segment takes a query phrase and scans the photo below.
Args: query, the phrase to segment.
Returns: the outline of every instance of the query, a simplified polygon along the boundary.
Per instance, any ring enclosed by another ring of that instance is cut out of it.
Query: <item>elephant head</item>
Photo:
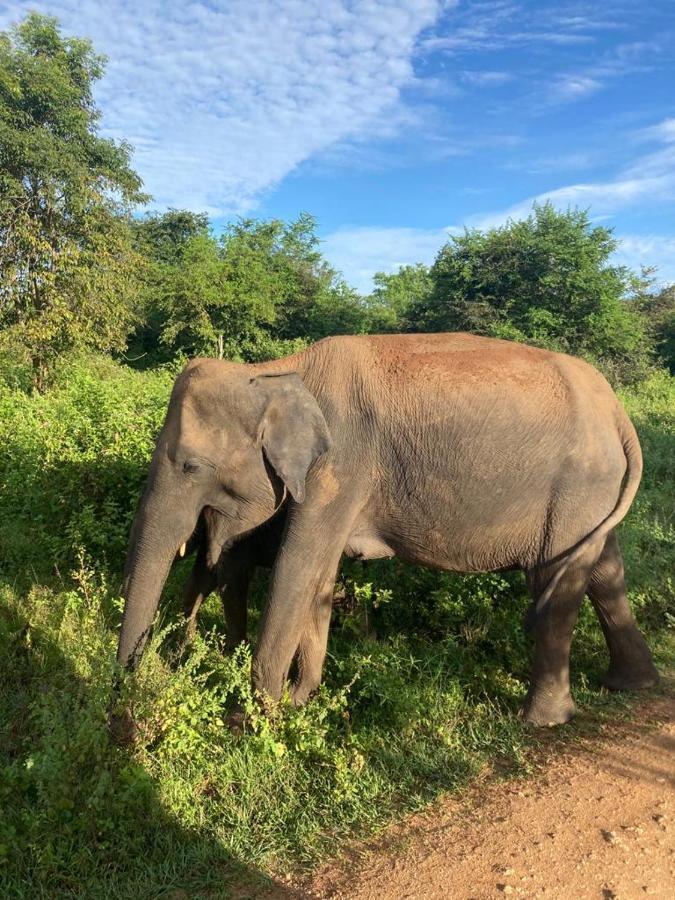
[[[117,655],[118,664],[133,668],[142,653],[171,564],[193,532],[202,511],[207,528],[211,562],[215,562],[221,550],[271,517],[283,502],[287,493],[296,504],[304,502],[305,480],[312,463],[331,446],[325,419],[316,401],[296,372],[279,373],[250,366],[203,359],[191,362],[176,380],[131,532],[124,576],[125,605]]]

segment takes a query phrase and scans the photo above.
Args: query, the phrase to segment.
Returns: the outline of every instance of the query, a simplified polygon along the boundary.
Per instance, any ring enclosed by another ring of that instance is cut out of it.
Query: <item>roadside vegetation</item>
[[[322,257],[315,222],[305,214],[292,223],[239,220],[217,236],[204,216],[179,210],[140,215],[144,200],[128,146],[101,139],[91,89],[104,64],[86,41],[63,38],[55,21],[31,14],[13,34],[0,36],[0,676],[0,897],[212,897],[335,852],[344,838],[368,832],[464,783],[487,765],[505,772],[524,769],[535,737],[516,716],[526,688],[531,646],[521,624],[528,601],[520,574],[463,577],[407,566],[397,561],[345,564],[336,599],[325,681],[317,697],[300,711],[287,706],[272,720],[258,714],[249,689],[250,650],[224,655],[224,625],[216,596],[204,604],[195,643],[183,649],[179,594],[191,561],[180,562],[169,580],[155,634],[137,675],[124,685],[142,730],[133,749],[111,746],[106,725],[117,633],[121,617],[120,581],[129,526],[175,375],[189,355],[202,354],[252,361],[283,355],[329,334],[464,329],[582,354],[601,368],[619,391],[639,432],[645,457],[644,484],[620,533],[633,607],[663,672],[675,668],[674,534],[672,488],[675,478],[674,289],[656,290],[651,272],[634,273],[611,264],[616,239],[583,211],[536,207],[527,220],[450,239],[431,267],[413,266],[377,276],[371,296],[359,296]],[[572,678],[582,717],[610,715],[630,702],[598,688],[607,659],[600,629],[587,603],[576,630]],[[249,711],[247,729],[235,734],[224,722],[235,703]],[[253,589],[253,630],[266,593],[262,574]]]

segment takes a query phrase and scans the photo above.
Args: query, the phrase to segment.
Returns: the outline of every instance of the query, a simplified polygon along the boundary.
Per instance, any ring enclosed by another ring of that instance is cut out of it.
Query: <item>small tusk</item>
[[[179,551],[179,556],[183,558],[186,552],[186,544],[185,542],[180,546]]]

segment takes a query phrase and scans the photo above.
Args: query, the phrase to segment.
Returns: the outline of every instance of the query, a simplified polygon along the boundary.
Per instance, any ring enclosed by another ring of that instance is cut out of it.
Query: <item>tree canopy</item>
[[[671,373],[675,373],[675,285],[671,285],[656,293],[646,293],[640,299],[640,307],[647,320],[647,325],[650,336],[654,343],[655,354],[662,364],[669,369]]]
[[[92,85],[103,74],[104,62],[87,40],[62,37],[55,19],[31,14],[11,32],[0,37],[0,321],[5,339],[12,337],[28,349],[39,385],[50,362],[59,353],[80,345],[106,350],[123,348],[128,329],[135,262],[129,238],[127,212],[142,198],[140,180],[130,166],[130,146],[99,136],[99,113],[92,98]]]
[[[125,354],[127,362],[145,367],[197,354],[252,361],[287,353],[330,334],[373,332],[462,330],[519,340],[588,357],[616,381],[636,379],[656,360],[674,368],[674,288],[653,292],[648,270],[639,275],[611,262],[618,242],[609,228],[593,224],[588,211],[535,205],[529,217],[487,230],[472,229],[453,237],[440,250],[432,266],[406,265],[391,273],[377,272],[371,294],[361,297],[323,257],[316,221],[304,212],[293,221],[238,219],[216,233],[205,213],[176,209],[155,211],[134,219],[135,208],[146,200],[131,164],[131,146],[100,135],[100,115],[91,93],[106,64],[87,40],[63,36],[55,19],[31,13],[12,31],[0,34],[0,351],[31,360],[34,387],[44,388],[53,362],[61,354],[84,349]]]
[[[167,214],[151,216],[135,225],[136,245],[149,260],[144,287],[144,329],[150,328],[150,343],[155,339],[170,356],[177,352],[253,360],[292,351],[305,342],[331,334],[361,330],[364,317],[361,300],[325,261],[319,251],[314,218],[304,214],[292,223],[243,219],[228,226],[219,238],[211,233],[206,219],[184,211],[170,210]]]
[[[371,330],[381,332],[395,332],[403,330],[411,323],[412,309],[427,302],[433,288],[433,280],[428,266],[420,263],[413,265],[403,265],[394,273],[377,272],[373,278],[374,288],[368,300],[369,325]]]
[[[587,211],[576,209],[559,212],[549,204],[535,205],[527,218],[484,231],[473,229],[451,238],[438,255],[430,271],[432,290],[412,306],[408,314],[409,329],[422,331],[459,330],[519,340],[584,356],[610,367],[620,367],[625,374],[642,371],[649,360],[649,339],[637,300],[646,290],[648,283],[621,266],[611,265],[610,258],[618,243],[608,228],[592,225]]]

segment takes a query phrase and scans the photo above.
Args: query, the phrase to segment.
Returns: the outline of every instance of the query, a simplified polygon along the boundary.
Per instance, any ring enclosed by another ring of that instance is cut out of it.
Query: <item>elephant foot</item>
[[[224,653],[227,655],[232,655],[242,644],[249,645],[249,642],[246,637],[236,638],[231,639],[227,637],[224,644]]]
[[[113,743],[120,747],[129,747],[135,744],[139,737],[139,728],[133,715],[132,709],[128,706],[119,711],[111,712],[109,719],[109,732]]]
[[[649,665],[638,668],[629,666],[621,667],[612,667],[602,679],[603,686],[612,691],[638,691],[654,687],[660,682],[660,676],[654,665],[650,661]]]
[[[527,723],[536,727],[546,727],[568,723],[574,715],[576,710],[574,702],[569,691],[554,691],[550,689],[536,688],[530,688],[523,707],[522,714]]]
[[[230,732],[236,736],[240,736],[244,733],[247,720],[246,714],[242,708],[237,707],[228,714],[225,720],[225,723]]]
[[[292,688],[290,692],[290,698],[293,705],[297,707],[305,705],[307,702],[318,689],[318,685],[305,684],[301,683]]]

